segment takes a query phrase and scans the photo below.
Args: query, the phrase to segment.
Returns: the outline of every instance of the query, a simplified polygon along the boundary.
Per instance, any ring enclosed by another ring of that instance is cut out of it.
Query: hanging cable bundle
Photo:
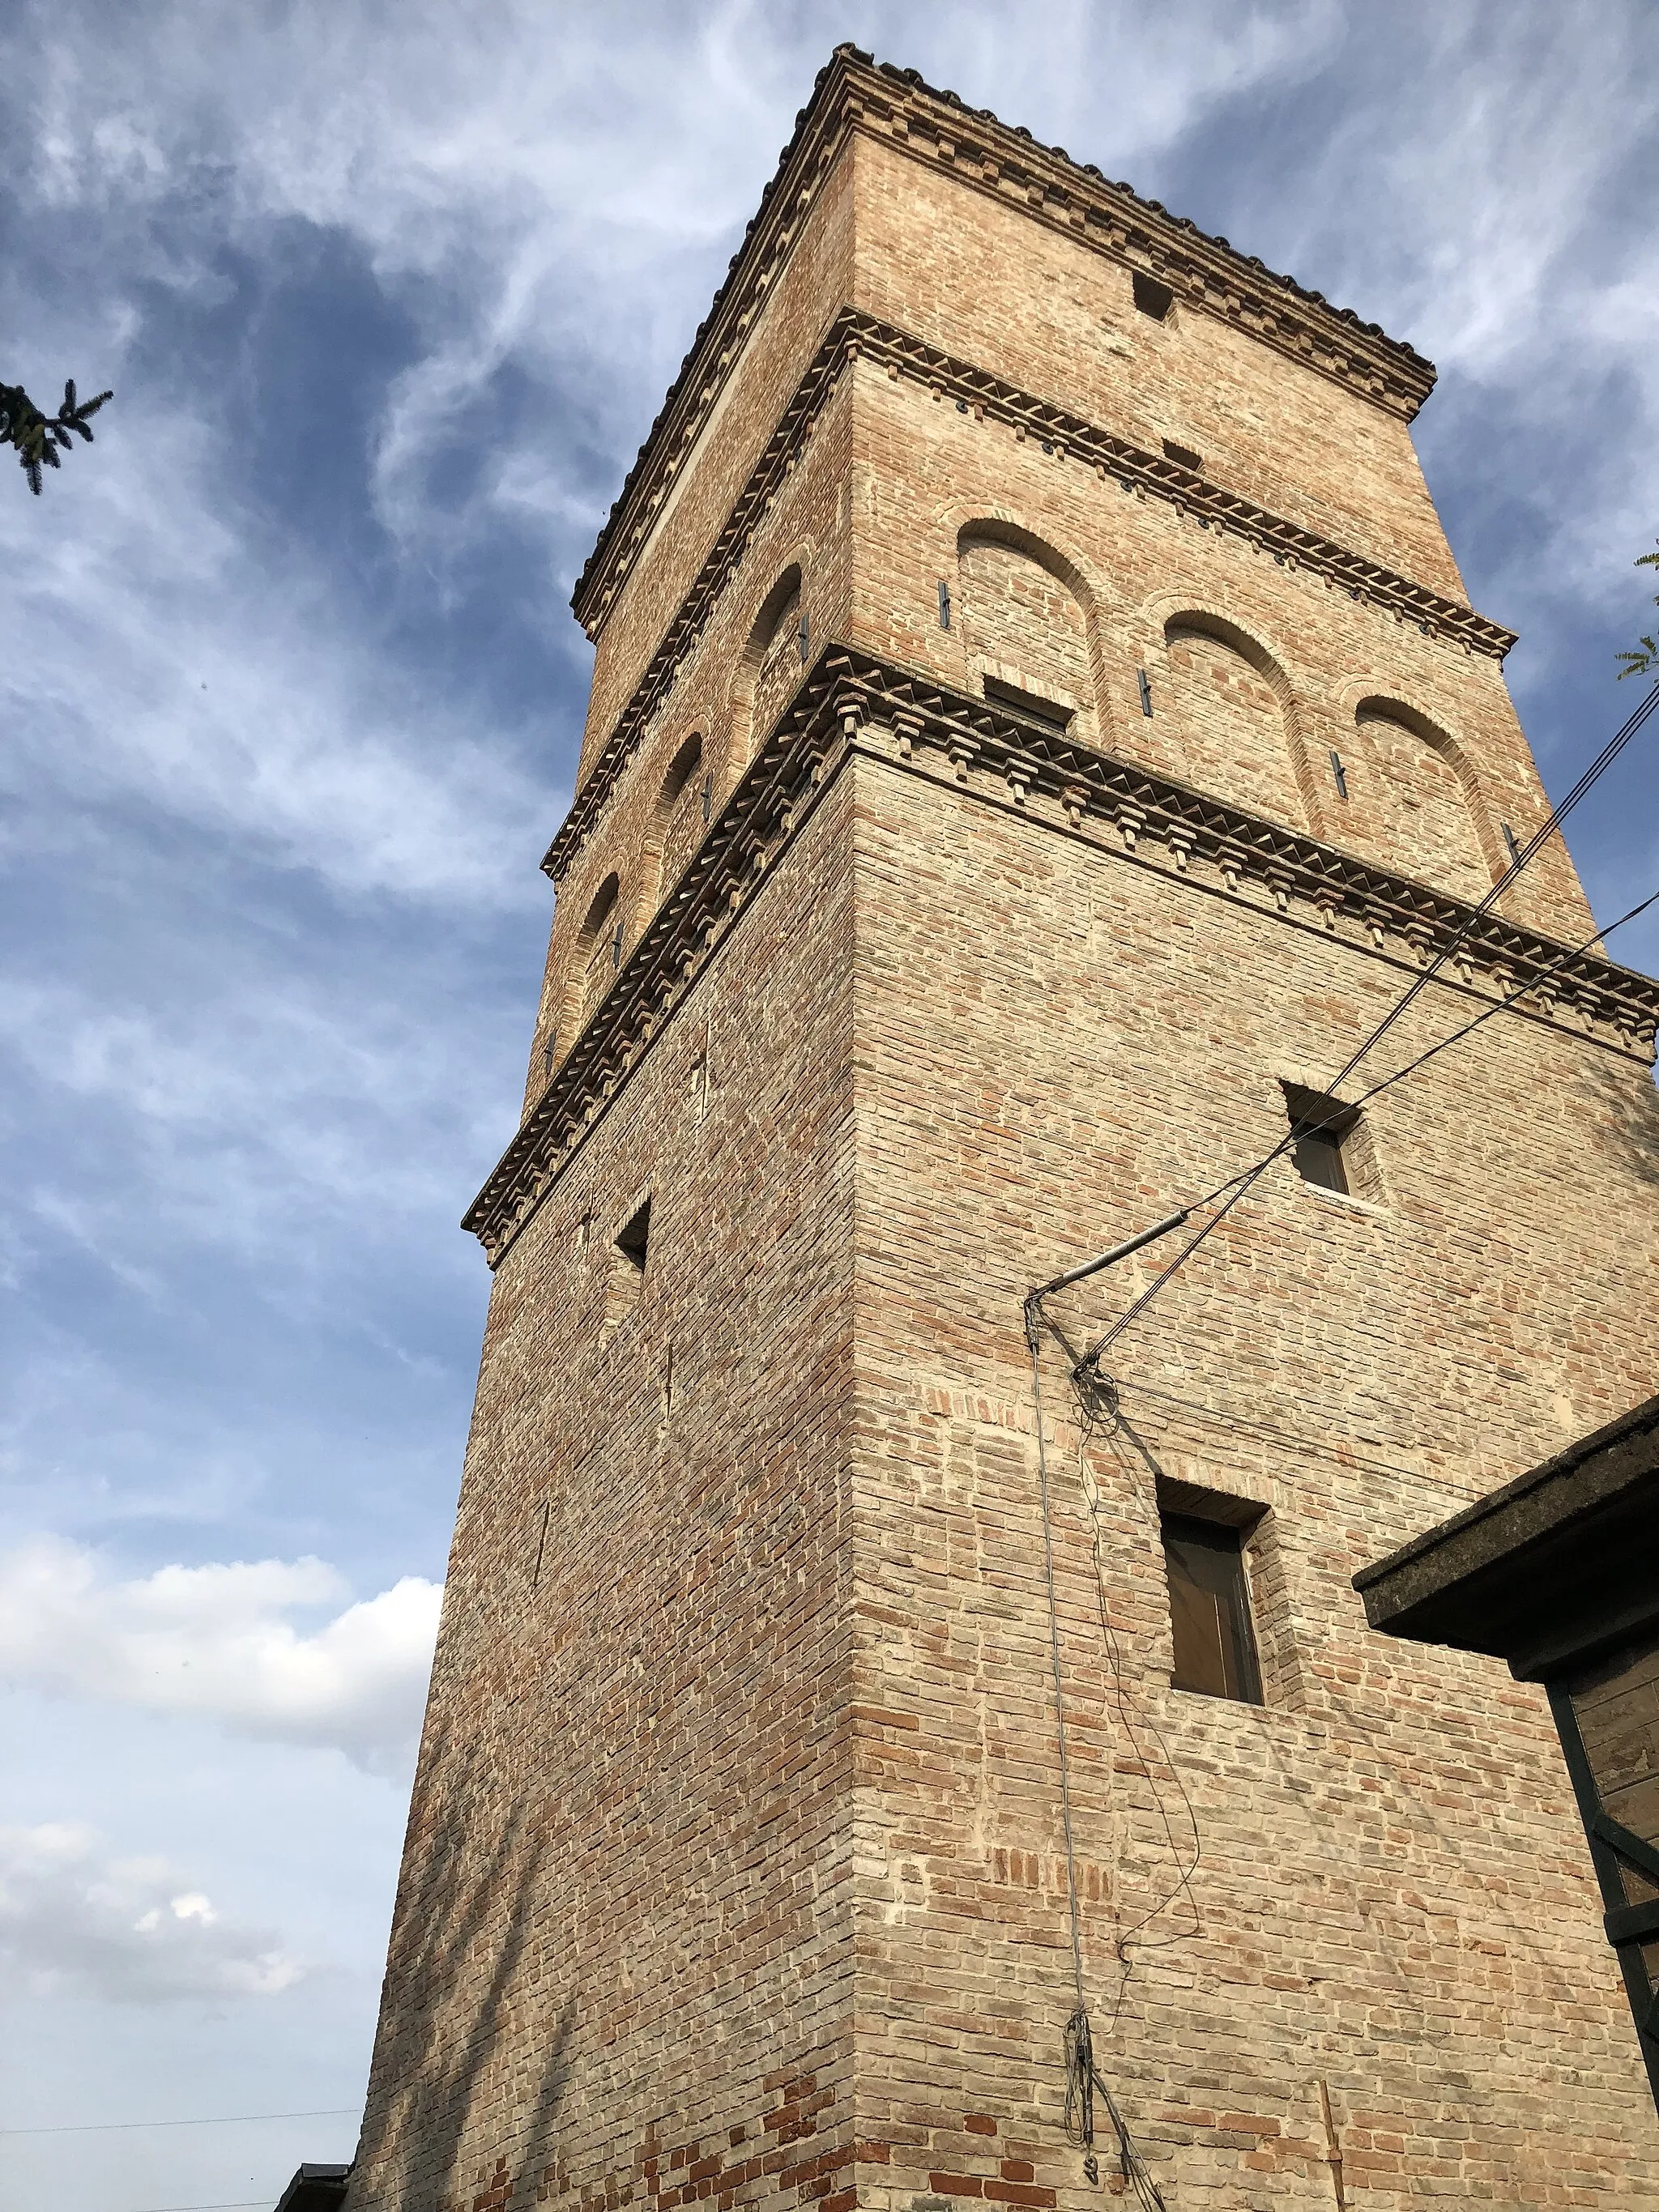
[[[1079,2006],[1068,2019],[1064,2031],[1066,2078],[1066,2125],[1068,2141],[1089,2152],[1090,2179],[1098,2179],[1094,2154],[1094,2100],[1097,2093],[1116,2137],[1121,2176],[1146,2212],[1167,2212],[1165,2200],[1131,2137],[1125,2121],[1109,2090],[1095,2068],[1090,2025],[1086,2009]]]
[[[1075,1362],[1074,1350],[1043,1311],[1042,1301],[1054,1285],[1032,1291],[1024,1306],[1026,1330],[1031,1367],[1052,1668],[1055,1703],[1070,1933],[1076,2004],[1063,2032],[1066,2082],[1065,2126],[1068,2140],[1085,2152],[1085,2174],[1091,2184],[1098,2180],[1098,2164],[1094,2150],[1094,2099],[1098,2092],[1116,2136],[1121,2179],[1133,2189],[1143,2212],[1167,2212],[1165,2203],[1135,2146],[1115,2101],[1096,2069],[1085,1998],[1079,1904],[1071,1802],[1070,1772],[1041,1376],[1041,1327],[1048,1326]],[[1109,1255],[1069,1277],[1078,1280],[1115,1255]]]

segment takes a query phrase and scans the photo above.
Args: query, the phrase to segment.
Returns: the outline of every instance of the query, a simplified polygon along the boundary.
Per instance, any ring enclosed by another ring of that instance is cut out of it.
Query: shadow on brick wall
[[[481,2111],[504,2006],[526,2004],[520,1973],[532,1937],[548,1843],[537,1833],[528,1791],[505,1790],[500,1769],[447,1732],[429,1745],[411,1805],[404,1883],[392,1932],[375,2074],[398,2083],[398,2094],[367,2112],[347,2212],[385,2203],[447,2212],[498,2212],[514,2201],[532,2205],[569,2078],[567,2057],[579,1994],[572,1988],[548,2021],[528,2111],[518,2081],[498,2084],[499,2109]],[[470,2172],[459,2162],[466,2138],[469,2158],[485,2170]],[[387,2043],[404,2047],[389,2066]]]

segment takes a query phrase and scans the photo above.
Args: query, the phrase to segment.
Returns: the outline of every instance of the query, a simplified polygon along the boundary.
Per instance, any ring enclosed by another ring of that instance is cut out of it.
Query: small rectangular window
[[[1290,1150],[1298,1173],[1306,1183],[1379,1206],[1387,1200],[1370,1127],[1359,1108],[1287,1080],[1280,1083],[1291,1132]]]
[[[1190,471],[1198,472],[1201,467],[1201,456],[1194,450],[1165,438],[1163,441],[1163,451],[1166,458]]]
[[[1170,289],[1144,272],[1134,271],[1132,279],[1134,304],[1139,311],[1161,322],[1168,319],[1174,304],[1174,295]]]
[[[1243,1529],[1167,1511],[1161,1516],[1161,1533],[1166,1561],[1174,1649],[1174,1688],[1260,1705],[1263,1698],[1244,1567]]]
[[[1296,1165],[1305,1182],[1346,1194],[1349,1189],[1340,1138],[1332,1129],[1316,1127],[1299,1127],[1293,1146]]]
[[[1294,1085],[1282,1085],[1293,1133],[1291,1152],[1297,1171],[1306,1182],[1345,1194],[1352,1194],[1357,1177],[1351,1173],[1352,1141],[1361,1120],[1358,1110],[1334,1098]]]
[[[1073,720],[1073,710],[1047,698],[988,675],[982,678],[983,695],[988,702],[1005,707],[1031,719],[1063,731]]]

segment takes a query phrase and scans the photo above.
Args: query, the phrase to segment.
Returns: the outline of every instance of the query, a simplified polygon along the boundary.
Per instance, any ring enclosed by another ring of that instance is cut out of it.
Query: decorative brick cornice
[[[1413,349],[1234,248],[1066,154],[925,82],[916,72],[879,64],[852,46],[840,46],[819,76],[755,216],[615,502],[573,593],[572,606],[590,636],[596,635],[732,370],[747,335],[848,136],[861,130],[1120,262],[1157,276],[1186,307],[1237,325],[1265,344],[1409,421],[1433,388],[1435,368]]]
[[[614,783],[690,652],[850,361],[862,356],[1029,439],[1058,460],[1079,462],[1125,489],[1166,500],[1205,526],[1242,537],[1287,566],[1305,568],[1357,600],[1366,600],[1431,635],[1501,659],[1516,641],[1515,634],[1454,601],[1067,410],[852,307],[837,313],[701,568],[579,792],[542,865],[556,882],[564,874],[593,826]]]
[[[1154,870],[1407,971],[1418,970],[1472,921],[1468,903],[1102,753],[895,665],[832,645],[808,676],[507,1151],[464,1219],[495,1265],[653,1042],[847,759],[858,753],[1015,811],[1060,835],[1083,838],[1122,863]],[[1557,971],[1513,1013],[1624,1054],[1651,1060],[1659,1010],[1659,983],[1586,953],[1563,959],[1565,948],[1492,912],[1477,917],[1443,977],[1445,987],[1477,998],[1505,996],[1550,969]]]

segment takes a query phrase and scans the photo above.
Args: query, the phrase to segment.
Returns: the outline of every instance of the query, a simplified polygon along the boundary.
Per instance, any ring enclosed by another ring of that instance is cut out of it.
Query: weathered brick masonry
[[[1286,1083],[1320,1088],[1487,891],[1547,807],[1500,675],[1509,635],[1466,607],[1407,431],[1433,373],[1410,350],[1021,135],[844,49],[828,69],[576,594],[598,654],[578,799],[548,858],[558,902],[520,1131],[470,1214],[496,1275],[351,2211],[758,2205],[1082,2207],[1121,2185],[1107,2138],[1097,2189],[1062,2129],[1061,2027],[1074,2002],[1024,1291],[1221,1181],[1285,1133]],[[1381,1076],[1507,993],[1539,988],[1367,1109],[1362,1194],[1315,1188],[1283,1159],[1112,1354],[1121,1418],[1085,1429],[1058,1360],[1043,1371],[1083,1956],[1100,2063],[1173,2212],[1326,2203],[1599,2206],[1659,2201],[1659,2145],[1542,1698],[1495,1663],[1375,1639],[1348,1585],[1357,1566],[1652,1390],[1659,1323],[1659,1127],[1650,1073],[1659,988],[1604,959],[1559,842],[1480,923],[1376,1056]],[[1264,1703],[1174,1691],[1158,1481],[1265,1508],[1248,1551]],[[1165,1256],[1158,1246],[1060,1300],[1070,1328],[1104,1327]]]

